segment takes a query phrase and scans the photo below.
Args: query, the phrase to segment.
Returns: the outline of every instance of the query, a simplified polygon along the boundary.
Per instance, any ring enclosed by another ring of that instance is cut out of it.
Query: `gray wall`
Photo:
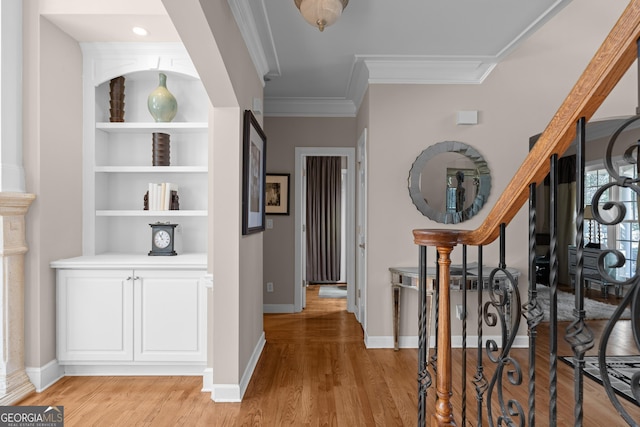
[[[294,305],[294,277],[295,197],[294,190],[296,180],[294,168],[296,147],[356,147],[356,118],[314,118],[286,117],[266,117],[264,121],[264,129],[268,139],[267,147],[267,173],[290,173],[290,215],[273,215],[267,217],[273,220],[273,228],[264,231],[264,279],[263,288],[265,305]],[[274,282],[274,292],[266,293],[266,282]]]
[[[26,191],[35,194],[36,198],[27,215],[27,241],[29,248],[25,261],[25,363],[27,367],[42,367],[56,358],[55,301],[55,271],[48,266],[51,261],[62,258],[81,255],[82,197],[82,57],[78,43],[45,19],[41,18],[30,1],[24,4],[25,38],[24,61],[24,160],[26,176]]]

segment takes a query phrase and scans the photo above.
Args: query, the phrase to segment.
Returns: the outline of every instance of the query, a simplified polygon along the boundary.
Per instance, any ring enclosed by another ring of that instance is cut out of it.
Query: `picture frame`
[[[266,176],[266,182],[265,210],[267,215],[289,215],[290,187],[290,173],[268,173]]]
[[[265,191],[266,169],[266,137],[263,131],[251,110],[245,110],[243,120],[243,170],[242,203],[242,234],[246,235],[258,232],[265,231]]]

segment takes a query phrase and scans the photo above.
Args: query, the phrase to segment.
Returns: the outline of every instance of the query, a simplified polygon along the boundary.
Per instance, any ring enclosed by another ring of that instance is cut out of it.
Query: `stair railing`
[[[496,240],[504,226],[510,222],[529,197],[532,185],[540,183],[550,171],[550,160],[564,153],[576,136],[576,123],[588,121],[637,58],[637,42],[640,37],[640,0],[632,0],[627,7],[582,74],[481,225],[476,230],[417,229],[413,231],[414,241],[420,248],[420,293],[426,292],[426,247],[435,246],[438,254],[438,278],[436,291],[439,299],[436,322],[438,326],[436,339],[437,345],[435,360],[436,382],[436,397],[435,410],[431,418],[431,427],[455,426],[452,400],[451,319],[449,285],[451,276],[450,265],[450,254],[457,245],[482,247]],[[426,426],[426,392],[430,379],[427,369],[427,353],[422,347],[419,352],[419,368],[418,379],[419,401],[418,426]],[[420,322],[419,345],[423,346],[428,337],[427,332],[424,328],[425,322]],[[423,320],[426,316],[426,306],[422,305],[419,315]]]

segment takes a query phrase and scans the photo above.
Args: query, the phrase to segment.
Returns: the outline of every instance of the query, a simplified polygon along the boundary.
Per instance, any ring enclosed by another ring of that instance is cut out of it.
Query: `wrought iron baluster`
[[[529,396],[528,407],[529,415],[528,420],[531,427],[535,426],[535,367],[536,343],[537,327],[543,317],[543,312],[537,300],[536,281],[536,184],[530,184],[529,191],[529,262],[528,301],[523,307],[523,313],[528,323],[529,347]]]
[[[585,322],[584,297],[583,259],[584,237],[583,233],[584,211],[584,178],[585,160],[584,156],[585,144],[585,128],[586,122],[583,116],[577,123],[576,166],[576,205],[577,209],[576,228],[576,266],[574,291],[575,295],[574,321],[566,329],[565,340],[570,343],[574,354],[573,360],[574,366],[574,421],[576,426],[582,425],[584,415],[583,398],[584,366],[585,366],[584,355],[594,344],[594,337],[592,332]]]
[[[427,275],[427,252],[425,246],[419,246],[419,272],[418,276],[419,280],[418,284],[419,288],[419,328],[418,361],[418,426],[426,426],[427,389],[431,386],[432,380],[428,370],[428,356],[427,352],[429,335],[430,331],[426,329],[427,321],[427,316],[431,314],[427,306],[427,293],[426,289]]]
[[[557,301],[558,273],[559,269],[557,252],[558,244],[558,155],[554,154],[551,158],[550,163],[550,208],[549,212],[550,224],[550,245],[549,249],[550,253],[549,263],[550,267],[549,274],[550,298],[549,304],[550,308],[549,320],[550,334],[549,332],[550,364],[550,379],[549,390],[550,394],[549,403],[549,419],[550,425],[557,425],[557,387],[558,331]]]
[[[462,307],[463,305],[462,321],[462,361],[461,359],[462,367],[462,379],[461,377],[462,385],[462,426],[467,425],[466,421],[467,417],[466,418],[467,404],[466,406],[467,390],[466,384],[467,378],[467,325],[466,321],[467,303],[467,245],[462,245],[462,276],[463,296]]]
[[[433,321],[434,319],[434,330],[435,334],[434,339],[434,345],[430,361],[431,366],[435,375],[437,375],[437,352],[438,344],[439,317],[440,295],[439,291],[440,275],[438,264],[438,253],[436,248],[435,253],[435,277],[433,289],[434,295],[435,306]]]
[[[478,285],[478,309],[477,332],[478,336],[477,351],[477,360],[476,373],[473,380],[476,390],[478,427],[483,427],[483,415],[484,395],[488,387],[488,382],[484,374],[483,363],[483,298],[482,281],[480,281]],[[483,257],[482,246],[478,246],[478,278],[483,278]]]

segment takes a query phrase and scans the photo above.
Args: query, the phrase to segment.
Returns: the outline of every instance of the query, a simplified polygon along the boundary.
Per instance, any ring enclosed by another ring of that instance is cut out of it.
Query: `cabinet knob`
[[[126,278],[126,282],[127,281],[133,280],[132,276],[130,276]]]

